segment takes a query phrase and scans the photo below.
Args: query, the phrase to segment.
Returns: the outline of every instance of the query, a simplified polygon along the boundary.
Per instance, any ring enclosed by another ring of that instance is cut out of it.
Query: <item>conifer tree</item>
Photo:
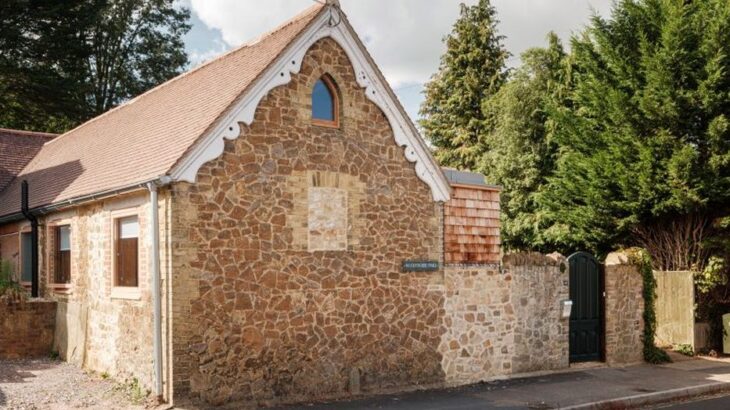
[[[487,135],[484,146],[488,149],[479,157],[478,171],[486,175],[489,182],[502,186],[501,200],[502,234],[502,245],[508,249],[541,249],[535,195],[546,182],[546,178],[553,173],[557,145],[551,139],[552,125],[548,114],[552,107],[566,103],[565,99],[569,91],[569,67],[565,52],[559,39],[554,33],[549,33],[547,48],[532,48],[521,55],[522,66],[514,71],[509,80],[496,94],[485,102],[485,112],[494,119],[494,129]]]
[[[687,1],[671,0],[624,0],[617,4],[610,19],[595,17],[586,32],[572,41],[575,89],[570,98],[572,103],[550,113],[556,124],[555,142],[560,146],[555,173],[539,196],[544,240],[568,251],[584,248],[603,253],[622,244],[637,244],[653,248],[652,257],[674,260],[661,254],[674,252],[664,243],[666,238],[681,242],[676,251],[686,253],[663,268],[682,269],[698,268],[703,259],[699,243],[711,219],[727,211],[730,200],[730,65],[728,46],[730,42],[730,3],[724,0]]]
[[[452,31],[445,39],[447,50],[442,57],[439,70],[425,87],[425,100],[421,108],[421,114],[424,118],[420,123],[426,137],[436,149],[436,156],[442,165],[456,167],[462,169],[475,169],[480,155],[484,150],[482,140],[493,124],[483,111],[484,102],[495,94],[505,82],[507,78],[506,61],[509,55],[502,44],[503,37],[498,34],[496,14],[495,10],[488,0],[479,0],[478,4],[471,6],[461,5],[460,17],[454,25]]]

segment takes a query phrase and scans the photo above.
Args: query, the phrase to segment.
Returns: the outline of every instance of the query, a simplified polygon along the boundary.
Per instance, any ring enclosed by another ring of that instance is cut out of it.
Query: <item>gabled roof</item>
[[[435,201],[449,200],[450,188],[442,172],[390,87],[334,0],[323,4],[319,2],[271,32],[254,41],[167,82],[47,143],[11,184],[0,193],[0,221],[18,213],[21,180],[29,180],[30,208],[48,207],[136,187],[164,176],[169,176],[174,181],[194,181],[200,166],[223,153],[224,139],[235,139],[240,135],[239,124],[251,124],[258,103],[272,88],[288,83],[301,66],[302,59],[311,45],[321,38],[330,37],[342,46],[353,64],[359,85],[365,89],[366,96],[383,110],[393,129],[396,144],[402,146],[407,160],[415,163],[416,175],[429,186]]]
[[[28,179],[30,208],[42,206],[86,195],[130,186],[148,181],[167,173],[175,163],[216,120],[326,6],[316,4],[262,37],[168,81],[56,138],[45,145],[8,187],[0,192],[0,216],[19,212],[20,181]]]
[[[16,130],[0,128],[0,192],[12,181],[40,150],[44,144],[57,136],[57,134]]]

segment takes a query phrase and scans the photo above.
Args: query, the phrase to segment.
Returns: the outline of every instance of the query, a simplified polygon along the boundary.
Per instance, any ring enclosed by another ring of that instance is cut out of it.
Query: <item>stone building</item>
[[[568,367],[568,322],[561,314],[559,301],[569,297],[563,256],[515,255],[502,259],[499,247],[499,190],[468,174],[440,168],[335,0],[313,6],[266,35],[174,79],[62,135],[14,139],[13,167],[3,160],[0,184],[0,258],[12,260],[20,278],[41,296],[57,301],[54,347],[65,360],[120,379],[134,379],[169,403],[188,395],[215,404],[230,402],[296,402],[416,387],[466,383],[519,373]],[[28,207],[23,208],[24,186]]]

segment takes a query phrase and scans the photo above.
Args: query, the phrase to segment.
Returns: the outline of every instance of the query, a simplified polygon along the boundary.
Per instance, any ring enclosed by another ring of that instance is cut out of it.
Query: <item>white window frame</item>
[[[141,287],[144,276],[143,274],[144,270],[140,260],[143,238],[143,231],[141,221],[141,213],[139,207],[114,211],[110,211],[110,239],[109,243],[110,247],[109,251],[111,255],[110,278],[110,283],[111,289],[110,296],[112,299],[133,300],[141,300]],[[137,255],[138,260],[137,267],[137,286],[116,286],[116,278],[117,256],[116,256],[118,228],[118,220],[133,216],[136,216],[139,225]]]
[[[46,236],[47,236],[46,243],[47,249],[44,253],[46,260],[46,267],[47,273],[46,277],[48,285],[54,293],[69,294],[73,293],[76,274],[74,267],[74,259],[75,255],[74,242],[75,230],[72,221],[72,217],[52,220],[47,223]],[[56,255],[57,250],[56,237],[56,229],[61,226],[69,226],[69,232],[70,257],[69,278],[70,282],[66,284],[55,283]]]

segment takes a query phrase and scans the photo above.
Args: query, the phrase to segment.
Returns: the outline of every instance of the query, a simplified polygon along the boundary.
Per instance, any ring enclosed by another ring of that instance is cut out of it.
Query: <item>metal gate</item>
[[[598,361],[603,359],[603,311],[604,307],[603,298],[604,281],[602,267],[592,255],[584,252],[578,252],[568,257],[569,267],[569,288],[570,298],[573,302],[569,327],[569,342],[570,362]]]

